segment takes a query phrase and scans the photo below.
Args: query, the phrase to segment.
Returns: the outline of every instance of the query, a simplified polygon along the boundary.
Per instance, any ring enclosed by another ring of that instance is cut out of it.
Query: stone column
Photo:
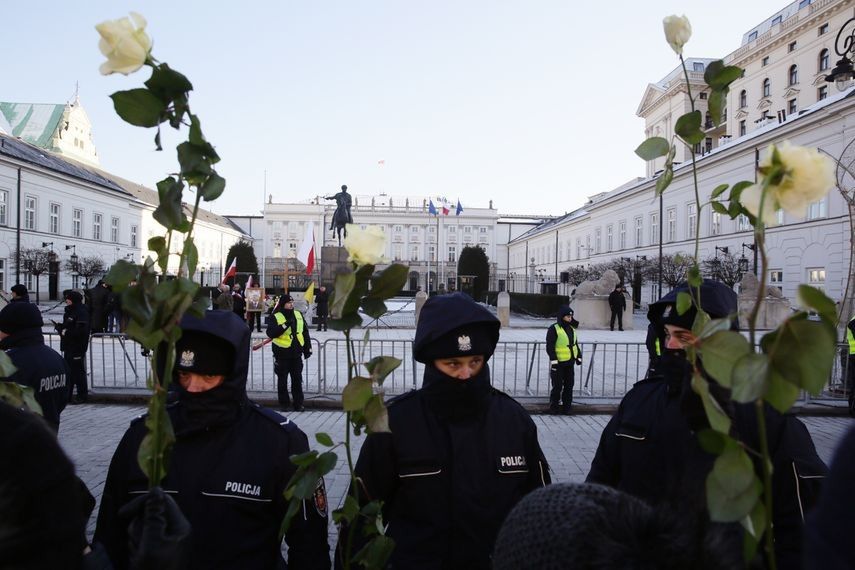
[[[421,309],[424,304],[428,298],[428,294],[424,291],[420,291],[415,294],[415,323],[417,327],[419,319]]]
[[[497,301],[497,315],[500,321],[502,327],[509,327],[510,309],[510,297],[508,292],[503,291],[498,294]]]

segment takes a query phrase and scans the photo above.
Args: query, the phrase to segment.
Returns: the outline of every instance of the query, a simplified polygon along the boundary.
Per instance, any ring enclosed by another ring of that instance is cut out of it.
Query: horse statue
[[[346,185],[342,185],[340,192],[332,196],[325,196],[324,199],[336,201],[336,208],[332,217],[329,229],[333,232],[333,236],[338,236],[339,247],[341,246],[342,230],[344,233],[344,237],[347,237],[346,224],[353,223],[351,212],[351,196],[348,194]]]

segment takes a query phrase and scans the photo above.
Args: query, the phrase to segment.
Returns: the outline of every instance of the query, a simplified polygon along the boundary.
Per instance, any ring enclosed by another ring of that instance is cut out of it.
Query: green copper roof
[[[50,148],[50,142],[62,116],[65,105],[18,103],[0,102],[0,111],[13,129],[10,134],[38,147],[48,149]]]

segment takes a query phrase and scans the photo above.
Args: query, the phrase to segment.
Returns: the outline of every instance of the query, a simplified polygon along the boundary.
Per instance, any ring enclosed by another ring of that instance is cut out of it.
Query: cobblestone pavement
[[[145,411],[141,406],[89,404],[67,407],[62,416],[59,435],[60,443],[76,465],[78,474],[96,498],[99,505],[110,460],[119,440],[132,419]],[[581,482],[586,476],[603,428],[609,419],[607,415],[579,415],[567,416],[533,415],[538,430],[540,442],[552,470],[553,482]],[[855,425],[855,419],[836,417],[802,417],[812,435],[821,457],[828,463],[838,442],[849,427]],[[310,445],[317,448],[315,433],[328,432],[335,441],[343,440],[344,431],[344,414],[336,411],[307,411],[288,415],[309,437]],[[345,456],[342,451],[337,467],[326,479],[330,505],[339,506],[346,492],[348,479]],[[355,457],[365,437],[354,438],[354,457]],[[87,528],[90,537],[94,531],[96,508]]]

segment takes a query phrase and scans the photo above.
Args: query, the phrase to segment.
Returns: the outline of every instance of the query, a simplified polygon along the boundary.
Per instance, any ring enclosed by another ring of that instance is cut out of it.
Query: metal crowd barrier
[[[638,381],[645,377],[648,365],[648,355],[644,343],[582,342],[583,364],[575,368],[574,396],[586,400],[616,403]],[[88,357],[88,373],[92,390],[145,389],[151,363],[138,343],[119,333],[100,333],[91,336]],[[519,399],[544,401],[548,399],[551,388],[548,359],[543,342],[500,342],[489,362],[493,386]],[[347,381],[347,353],[344,339],[313,340],[313,357],[303,363],[304,391],[307,397],[339,399]],[[394,356],[402,360],[401,366],[386,378],[383,388],[388,396],[400,394],[420,386],[425,365],[414,361],[411,340],[352,340],[356,362],[366,362],[378,355]],[[801,398],[801,403],[843,401],[848,397],[847,377],[849,373],[848,344],[839,344],[829,381],[819,396],[812,397],[805,393]],[[272,349],[270,345],[250,353],[247,387],[248,392],[277,393]],[[59,349],[59,335],[46,334],[46,342],[55,349]],[[355,374],[368,375],[360,364]]]

